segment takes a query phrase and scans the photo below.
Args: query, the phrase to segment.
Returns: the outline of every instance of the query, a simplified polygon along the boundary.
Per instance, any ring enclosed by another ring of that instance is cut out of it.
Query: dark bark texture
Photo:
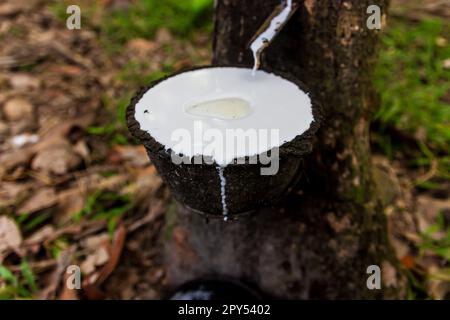
[[[287,73],[306,84],[320,101],[325,111],[326,121],[318,133],[313,152],[306,160],[303,177],[296,188],[281,206],[264,209],[235,221],[209,220],[180,207],[168,217],[166,239],[167,246],[166,257],[169,286],[175,286],[192,279],[204,277],[235,278],[255,286],[271,297],[292,299],[395,298],[404,297],[405,283],[388,241],[386,221],[381,203],[375,191],[372,180],[369,139],[369,120],[377,99],[371,84],[371,76],[375,61],[377,44],[380,31],[366,29],[367,7],[372,4],[378,4],[385,15],[387,0],[307,0],[298,2],[299,9],[263,55],[261,66]],[[252,55],[248,48],[249,40],[279,2],[278,0],[220,0],[216,2],[215,15],[214,64],[240,64],[252,66]],[[369,265],[380,265],[382,276],[382,290],[369,290],[365,284],[369,275],[366,270]]]

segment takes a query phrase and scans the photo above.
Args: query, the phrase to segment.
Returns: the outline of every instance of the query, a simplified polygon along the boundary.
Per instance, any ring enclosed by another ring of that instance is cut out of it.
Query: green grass
[[[440,258],[442,262],[440,268],[426,275],[426,280],[437,280],[446,282],[450,281],[450,227],[446,224],[444,214],[441,212],[438,217],[436,223],[427,228],[421,235],[421,242],[419,246],[419,252],[422,256],[425,252],[431,253]],[[420,289],[420,282],[419,285],[415,287]]]
[[[109,118],[105,121],[104,120],[105,125],[90,126],[87,130],[87,132],[92,135],[96,135],[104,137],[108,141],[111,146],[121,144],[125,144],[129,143],[127,137],[125,119],[126,109],[130,101],[131,97],[131,93],[124,95],[124,97],[114,101],[106,95],[102,97],[102,103],[106,111],[106,115],[105,116]]]
[[[447,264],[450,264],[450,228],[446,227],[445,223],[444,214],[440,213],[436,223],[428,228],[422,235],[422,242],[420,247],[421,251],[428,250],[432,252],[443,259],[447,261]]]
[[[171,33],[180,38],[189,38],[195,31],[200,30],[210,31],[212,28],[212,18],[213,0],[142,0],[134,1],[129,7],[107,11],[94,1],[85,1],[81,0],[75,1],[64,0],[54,2],[49,8],[60,21],[65,22],[68,16],[66,12],[67,5],[76,4],[80,6],[82,14],[82,25],[95,29],[99,31],[100,40],[106,49],[111,52],[120,51],[123,46],[129,39],[140,38],[152,39],[159,28],[167,28]],[[103,12],[103,17],[100,22],[96,21],[96,13]]]
[[[374,81],[382,99],[382,106],[375,115],[376,129],[374,142],[390,158],[400,156],[411,169],[421,168],[425,171],[434,172],[427,181],[416,181],[416,186],[427,189],[440,189],[446,186],[441,181],[450,179],[450,158],[448,152],[450,148],[450,70],[444,68],[444,61],[450,58],[450,25],[437,18],[413,24],[406,20],[392,20],[386,33],[382,38],[383,48],[380,55]],[[437,222],[424,233],[419,248],[420,252],[430,251],[442,259],[448,265],[450,257],[450,231],[445,226],[442,214]],[[410,299],[429,299],[425,284],[425,279],[419,279],[411,272],[407,272]],[[448,270],[441,269],[436,275],[426,275],[430,277],[448,275]],[[392,135],[392,129],[401,134]]]
[[[137,38],[152,38],[155,34],[158,28],[164,27],[168,29],[175,35],[179,37],[187,37],[195,30],[201,28],[207,28],[211,26],[211,22],[212,0],[192,0],[188,1],[172,0],[166,0],[163,2],[156,0],[141,0],[127,10],[119,10],[112,12],[108,19],[104,19],[101,27],[108,39],[112,39],[116,43],[123,43],[130,39]]]
[[[405,23],[393,22],[388,34],[383,39],[384,49],[381,54],[376,74],[375,83],[381,94],[383,103],[376,116],[382,123],[393,126],[410,134],[414,134],[420,129],[425,130],[425,139],[433,148],[448,150],[450,143],[450,95],[445,102],[443,97],[450,91],[450,71],[443,68],[444,60],[450,58],[450,45],[438,46],[439,37],[449,40],[450,27],[444,25],[440,19],[423,21],[416,26],[410,26]]]
[[[87,219],[105,221],[107,222],[108,231],[111,236],[114,232],[118,222],[128,211],[132,209],[134,205],[129,195],[121,195],[113,192],[103,191],[97,191],[88,197],[85,207],[77,214],[73,218],[74,222],[79,222],[83,218]]]
[[[38,290],[35,276],[28,263],[24,258],[20,265],[20,273],[17,275],[15,274],[6,267],[0,264],[0,300],[19,299],[28,299],[32,298],[34,294]]]
[[[382,105],[374,117],[380,126],[380,132],[384,133],[387,128],[391,127],[417,141],[417,146],[414,155],[409,164],[414,167],[429,167],[433,160],[438,160],[438,175],[449,179],[450,159],[447,153],[450,148],[450,70],[444,68],[444,61],[450,58],[450,26],[439,19],[431,19],[412,25],[404,21],[398,20],[391,21],[387,34],[382,38],[383,47],[375,74],[375,84],[382,97]],[[390,137],[385,136],[377,142],[390,157],[402,143],[394,143]]]
[[[51,217],[50,213],[45,211],[37,215],[34,215],[27,212],[23,212],[19,215],[15,217],[14,218],[16,222],[19,226],[23,233],[24,232],[29,233],[35,230],[39,227],[45,224]]]

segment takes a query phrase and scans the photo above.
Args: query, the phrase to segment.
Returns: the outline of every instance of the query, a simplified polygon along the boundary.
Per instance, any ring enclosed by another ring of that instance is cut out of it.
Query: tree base
[[[168,286],[173,288],[189,281],[202,278],[215,279],[232,278],[258,288],[266,295],[278,299],[392,299],[404,297],[405,281],[401,274],[398,274],[394,255],[389,250],[384,231],[376,226],[385,225],[385,220],[381,223],[373,220],[385,218],[378,208],[370,208],[351,203],[332,203],[315,196],[292,195],[286,201],[283,207],[265,208],[254,214],[242,217],[235,221],[209,220],[178,205],[176,216],[167,223],[165,259],[167,274]],[[369,290],[366,283],[369,275],[366,268],[371,265],[377,265],[381,268],[382,278],[382,289]]]

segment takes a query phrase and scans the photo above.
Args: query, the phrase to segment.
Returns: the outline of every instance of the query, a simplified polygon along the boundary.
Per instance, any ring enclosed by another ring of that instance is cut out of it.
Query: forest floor
[[[125,110],[131,97],[138,88],[162,76],[190,66],[208,64],[211,56],[211,0],[199,0],[190,2],[143,0],[132,6],[130,0],[75,1],[82,9],[82,30],[68,30],[65,25],[67,1],[23,0],[0,3],[0,298],[81,299],[160,299],[165,276],[160,257],[162,245],[158,240],[165,217],[173,210],[168,191],[149,161],[144,149],[129,136],[125,124]],[[375,78],[382,100],[382,106],[374,117],[372,132],[375,177],[385,197],[392,242],[409,278],[411,299],[450,298],[450,158],[448,152],[450,145],[450,25],[450,6],[444,1],[411,1],[395,0],[393,4]],[[79,265],[83,274],[82,291],[70,290],[64,284],[67,279],[66,268],[70,265]]]

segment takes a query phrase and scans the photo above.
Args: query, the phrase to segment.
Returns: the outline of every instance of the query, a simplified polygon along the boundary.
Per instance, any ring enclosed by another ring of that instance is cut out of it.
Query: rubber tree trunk
[[[327,120],[320,130],[313,152],[307,159],[304,177],[285,203],[277,208],[268,208],[234,222],[207,220],[180,207],[168,218],[166,259],[169,285],[177,285],[190,280],[205,277],[219,277],[239,279],[257,287],[270,296],[277,298],[297,299],[326,298],[402,298],[405,293],[405,282],[399,270],[388,240],[386,220],[372,181],[369,141],[369,122],[376,100],[371,81],[380,31],[366,29],[367,7],[375,3],[386,13],[387,0],[349,0],[306,0],[299,3],[299,9],[263,55],[262,64],[276,70],[287,72],[304,82],[320,99],[326,112]],[[247,43],[279,1],[275,0],[218,0],[215,6],[214,63],[252,65],[253,59]],[[382,281],[380,290],[369,290],[365,284],[369,276],[367,269],[371,264],[381,267]]]

